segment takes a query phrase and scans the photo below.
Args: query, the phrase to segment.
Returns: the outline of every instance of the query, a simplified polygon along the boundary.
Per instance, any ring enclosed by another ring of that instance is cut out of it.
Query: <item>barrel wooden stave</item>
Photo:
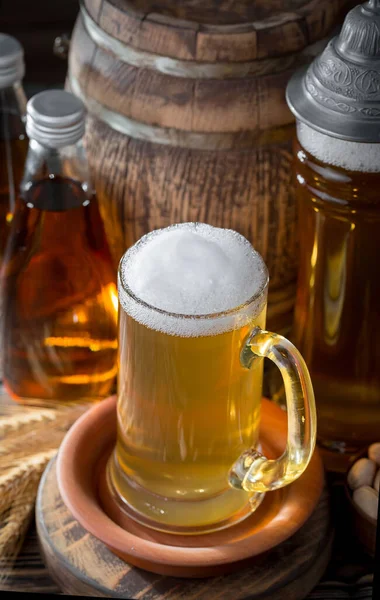
[[[289,140],[248,151],[239,150],[224,152],[206,151],[154,144],[119,134],[97,119],[90,118],[87,137],[87,143],[100,204],[114,256],[119,257],[127,247],[148,231],[176,222],[195,221],[207,222],[222,227],[233,227],[252,241],[265,260],[271,276],[271,290],[295,281],[295,208],[291,196],[282,192],[290,186],[291,153]],[[271,197],[276,197],[277,203],[271,202]]]
[[[234,3],[211,0],[207,2],[192,2],[170,3],[171,9],[162,10],[163,2],[158,3],[161,8],[161,13],[157,15],[157,3],[145,3],[138,0],[131,2],[124,0],[105,0],[101,6],[92,7],[92,0],[85,0],[85,4],[101,27],[116,38],[136,48],[176,58],[201,61],[220,60],[218,49],[223,53],[223,59],[232,61],[253,60],[299,51],[328,33],[342,14],[356,2],[348,0],[289,0],[285,2],[277,0],[269,0],[265,2],[248,2]]]
[[[250,77],[235,80],[225,79],[215,80],[174,77],[151,70],[134,67],[119,60],[111,53],[96,46],[89,36],[81,19],[78,19],[73,36],[73,43],[79,52],[70,55],[70,72],[81,84],[82,90],[89,96],[114,111],[140,122],[171,128],[177,128],[182,131],[225,132],[258,131],[280,126],[292,122],[293,118],[286,104],[284,90],[287,82],[294,69],[288,69],[275,73],[270,72],[259,77]],[[272,67],[267,64],[267,72]]]

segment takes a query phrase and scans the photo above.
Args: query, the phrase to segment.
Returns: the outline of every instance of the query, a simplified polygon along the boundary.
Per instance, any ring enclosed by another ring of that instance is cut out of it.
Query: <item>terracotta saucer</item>
[[[268,493],[257,510],[242,522],[220,531],[199,535],[183,536],[159,532],[143,526],[124,515],[120,515],[105,490],[105,466],[116,439],[116,397],[112,396],[89,409],[71,428],[60,447],[57,462],[57,476],[59,491],[66,506],[78,522],[89,532],[104,543],[111,551],[128,563],[155,573],[180,577],[203,577],[236,569],[244,562],[273,548],[293,535],[312,514],[320,498],[324,484],[324,474],[322,462],[316,450],[305,473],[292,484],[283,489]],[[268,457],[273,457],[281,454],[286,444],[287,428],[286,414],[272,402],[263,398],[260,437],[262,448]]]

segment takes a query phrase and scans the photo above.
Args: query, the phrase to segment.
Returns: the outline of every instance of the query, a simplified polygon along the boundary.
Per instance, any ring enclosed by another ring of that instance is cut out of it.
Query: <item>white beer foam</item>
[[[301,122],[297,120],[297,136],[300,143],[306,151],[322,162],[351,171],[374,172],[380,172],[380,143],[362,143],[343,140],[321,133]]]
[[[232,230],[218,228],[202,223],[183,223],[154,231],[144,236],[124,254],[120,262],[118,281],[119,300],[123,309],[137,321],[153,329],[180,336],[201,336],[220,333],[239,327],[260,313],[266,302],[267,269],[261,256],[253,248],[246,238]],[[253,302],[230,314],[219,315],[247,303],[254,296]]]

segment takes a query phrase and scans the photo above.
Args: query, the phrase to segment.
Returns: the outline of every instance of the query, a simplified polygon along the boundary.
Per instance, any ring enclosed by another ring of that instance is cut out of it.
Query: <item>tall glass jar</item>
[[[346,463],[345,457],[380,437],[380,346],[378,342],[380,331],[380,280],[378,266],[380,246],[380,56],[377,49],[380,44],[380,1],[371,0],[352,10],[347,16],[341,32],[307,70],[297,73],[289,83],[287,91],[288,104],[297,118],[297,138],[294,148],[294,181],[299,223],[299,273],[293,339],[305,358],[312,377],[317,406],[319,443],[326,451],[326,465],[333,470],[343,469]]]

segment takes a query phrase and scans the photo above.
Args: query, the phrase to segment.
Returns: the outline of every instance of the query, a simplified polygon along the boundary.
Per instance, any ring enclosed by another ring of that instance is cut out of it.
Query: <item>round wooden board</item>
[[[313,515],[297,533],[280,545],[262,555],[254,557],[247,566],[232,574],[199,580],[168,577],[155,574],[130,566],[111,553],[106,546],[81,527],[65,506],[59,493],[56,476],[56,462],[54,458],[48,466],[41,481],[36,506],[36,523],[42,554],[51,575],[65,594],[109,597],[122,597],[147,600],[176,600],[180,598],[203,600],[252,600],[261,598],[265,595],[266,600],[303,600],[322,576],[330,557],[333,536],[331,526],[327,491],[323,492],[321,499]]]

